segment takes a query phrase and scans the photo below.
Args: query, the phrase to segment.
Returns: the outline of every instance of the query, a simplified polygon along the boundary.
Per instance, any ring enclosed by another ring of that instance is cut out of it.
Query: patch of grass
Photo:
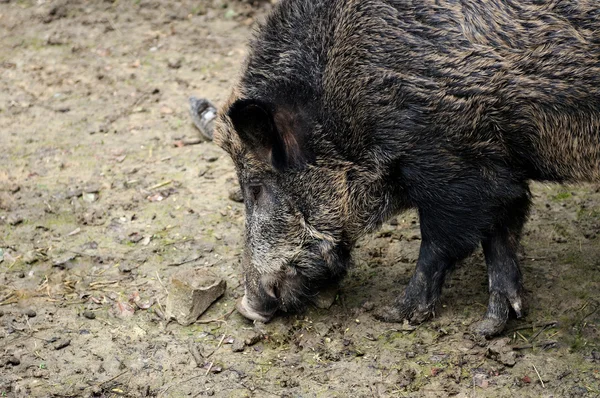
[[[591,209],[582,207],[577,210],[577,221],[581,221],[585,219],[596,219],[600,218],[600,209]]]
[[[572,194],[568,191],[560,191],[560,192],[553,196],[552,199],[552,200],[556,202],[560,202],[571,198],[572,196]]]
[[[558,236],[565,237],[569,237],[570,234],[565,226],[561,224],[555,224],[553,227],[554,230]]]

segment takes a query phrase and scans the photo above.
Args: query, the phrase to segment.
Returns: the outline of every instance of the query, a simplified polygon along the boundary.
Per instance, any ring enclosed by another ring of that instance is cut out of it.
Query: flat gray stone
[[[200,270],[184,270],[177,273],[172,277],[168,288],[168,296],[166,306],[166,316],[171,319],[175,319],[181,325],[189,325],[195,322],[201,314],[205,312],[211,304],[224,294],[226,287],[226,282],[212,273],[206,270],[198,269]]]

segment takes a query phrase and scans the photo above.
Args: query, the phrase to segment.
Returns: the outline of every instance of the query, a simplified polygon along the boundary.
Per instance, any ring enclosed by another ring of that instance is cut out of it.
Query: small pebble
[[[362,308],[363,310],[368,312],[373,310],[374,308],[374,303],[370,301],[366,301],[362,306]]]
[[[182,63],[182,59],[180,58],[174,59],[172,58],[168,60],[168,67],[172,69],[178,69],[181,67]]]
[[[93,193],[85,193],[81,195],[84,202],[90,203],[94,202],[98,199],[98,195]]]
[[[7,223],[12,226],[15,226],[22,223],[24,220],[22,216],[18,215],[12,215],[12,214],[7,217]]]
[[[119,270],[120,271],[124,273],[128,273],[132,271],[133,267],[133,265],[128,263],[121,263],[118,268]]]
[[[21,363],[19,358],[18,358],[14,356],[11,356],[7,358],[7,363],[14,366],[18,366]]]
[[[244,201],[243,194],[240,188],[238,187],[236,187],[230,190],[228,195],[229,199],[235,202],[241,203]]]
[[[55,342],[54,347],[55,350],[59,350],[64,348],[70,345],[71,341],[68,339],[59,339],[59,340]]]
[[[37,255],[35,251],[31,250],[33,251],[29,251],[24,255],[23,260],[26,264],[32,264],[38,261],[39,260]]]
[[[255,333],[249,337],[246,340],[245,338],[244,344],[248,346],[252,346],[256,344],[262,340],[263,339],[263,335],[259,333]]]
[[[90,184],[86,186],[85,186],[83,190],[81,191],[84,193],[91,193],[95,194],[100,192],[100,186],[95,184]]]
[[[1,318],[4,314],[4,312],[1,308],[0,310],[0,316]]]
[[[29,309],[25,311],[25,314],[30,318],[32,318],[36,316],[37,315],[36,311],[32,309]]]
[[[245,348],[245,344],[243,340],[237,339],[239,340],[235,340],[232,346],[232,352],[243,352]]]
[[[95,319],[96,317],[95,313],[89,310],[85,310],[83,313],[83,316],[88,319]]]

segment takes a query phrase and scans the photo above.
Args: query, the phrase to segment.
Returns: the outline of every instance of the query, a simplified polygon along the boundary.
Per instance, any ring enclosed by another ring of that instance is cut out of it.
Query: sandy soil
[[[214,144],[182,145],[182,141],[199,137],[188,116],[188,96],[197,95],[222,103],[239,69],[251,29],[270,7],[267,3],[253,8],[239,1],[62,1],[0,0],[0,397],[89,396],[347,397],[600,397],[600,186],[567,187],[534,185],[535,206],[523,240],[522,262],[531,308],[525,320],[511,321],[505,334],[491,341],[478,341],[468,334],[468,325],[484,314],[487,298],[485,269],[481,252],[464,261],[448,281],[438,316],[420,326],[379,323],[370,312],[401,292],[413,270],[420,242],[418,219],[409,212],[361,242],[356,251],[355,265],[330,309],[311,309],[305,314],[280,318],[266,325],[253,324],[230,310],[243,292],[239,263],[244,206],[227,198],[235,185],[232,163]],[[228,281],[227,292],[193,325],[185,327],[163,319],[167,284],[173,272],[204,267]]]

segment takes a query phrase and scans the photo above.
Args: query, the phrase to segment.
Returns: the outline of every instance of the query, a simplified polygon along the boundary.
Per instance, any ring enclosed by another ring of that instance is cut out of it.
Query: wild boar
[[[245,295],[237,307],[248,318],[267,322],[277,311],[299,310],[324,287],[340,281],[350,264],[352,248],[358,238],[376,229],[386,220],[409,207],[418,209],[422,239],[416,270],[403,294],[391,306],[378,310],[379,320],[422,322],[433,315],[445,278],[454,265],[482,244],[489,274],[489,304],[485,316],[473,329],[487,337],[502,332],[511,310],[520,318],[524,307],[522,277],[516,253],[530,204],[530,180],[561,182],[599,181],[600,173],[600,5],[596,0],[447,1],[429,0],[281,0],[250,42],[250,50],[241,78],[220,114],[215,140],[232,157],[243,192],[246,212],[245,248],[243,258]]]

